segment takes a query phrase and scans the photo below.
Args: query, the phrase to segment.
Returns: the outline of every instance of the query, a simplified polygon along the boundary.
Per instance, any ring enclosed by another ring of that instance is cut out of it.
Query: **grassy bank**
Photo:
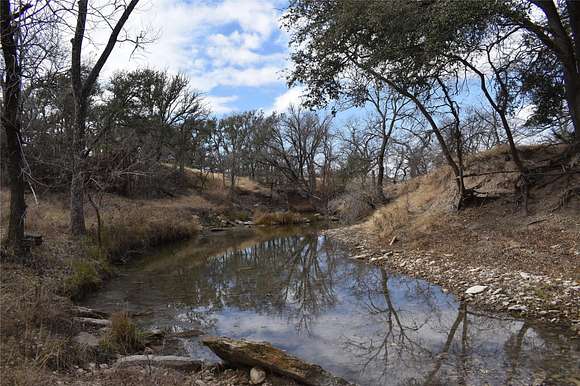
[[[102,225],[100,243],[98,234],[97,217],[94,210],[87,208],[87,222],[88,234],[81,238],[73,238],[68,235],[68,220],[67,203],[65,195],[44,195],[37,205],[32,197],[28,197],[27,231],[43,236],[43,244],[32,248],[31,255],[27,262],[23,264],[4,259],[0,264],[1,284],[0,305],[1,309],[0,364],[2,371],[1,383],[7,385],[26,385],[55,384],[55,380],[64,374],[73,375],[77,367],[95,361],[95,353],[86,351],[72,340],[81,328],[71,320],[72,301],[99,287],[105,278],[113,273],[113,262],[131,257],[157,245],[194,236],[201,228],[197,212],[211,209],[212,205],[202,197],[194,194],[177,198],[153,200],[129,199],[113,195],[103,195],[100,211]],[[8,193],[1,191],[2,224],[6,224]]]

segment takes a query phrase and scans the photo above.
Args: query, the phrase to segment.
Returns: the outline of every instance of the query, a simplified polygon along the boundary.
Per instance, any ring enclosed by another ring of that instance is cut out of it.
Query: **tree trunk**
[[[1,120],[6,133],[7,166],[10,188],[10,209],[8,229],[6,242],[9,249],[18,256],[22,256],[24,252],[24,224],[26,208],[25,197],[25,182],[23,170],[23,158],[21,142],[21,123],[19,114],[21,93],[21,76],[18,61],[17,48],[14,36],[14,30],[11,9],[9,0],[0,0],[0,18],[1,26],[0,30],[4,62],[6,67],[3,93],[4,107]]]
[[[235,158],[232,154],[232,159],[230,167],[230,197],[233,199],[235,195],[235,188],[236,170],[235,172],[236,167],[235,162]]]
[[[75,128],[72,148],[73,148],[72,170],[70,196],[70,230],[71,234],[76,236],[85,234],[86,230],[84,208],[84,183],[86,171],[85,170],[85,133],[86,107],[86,102],[78,99],[75,103]]]
[[[564,71],[566,97],[568,105],[574,128],[574,133],[573,145],[574,149],[580,149],[580,80],[578,74],[575,74],[565,68]]]
[[[316,174],[314,160],[310,159],[307,166],[308,172],[308,188],[310,192],[309,192],[311,196],[315,196],[316,194],[317,183],[316,182]]]
[[[86,176],[86,160],[89,154],[86,150],[86,141],[85,134],[87,110],[91,92],[98,78],[100,72],[111,53],[116,43],[125,23],[137,4],[139,0],[131,0],[126,6],[121,16],[113,28],[106,45],[94,66],[83,82],[82,75],[82,46],[85,33],[88,5],[88,0],[78,0],[78,11],[74,36],[72,40],[71,59],[71,85],[74,102],[75,114],[72,144],[72,170],[70,196],[70,232],[74,235],[81,235],[86,233],[84,210],[84,184]]]
[[[10,184],[10,206],[9,221],[7,239],[7,245],[17,256],[21,256],[24,252],[24,232],[26,208],[25,195],[25,181],[22,166],[22,156],[19,130],[10,128],[10,124],[5,124],[7,142],[6,146],[7,152],[7,166]]]
[[[376,186],[377,196],[379,200],[384,201],[385,199],[383,187],[384,175],[385,174],[384,159],[387,146],[388,138],[386,135],[382,135],[382,140],[381,147],[379,152],[377,161],[378,165],[377,182]]]

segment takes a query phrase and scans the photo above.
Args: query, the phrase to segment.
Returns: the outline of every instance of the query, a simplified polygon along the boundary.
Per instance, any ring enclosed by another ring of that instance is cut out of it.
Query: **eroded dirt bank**
[[[435,283],[481,309],[503,312],[570,327],[578,334],[580,327],[580,197],[580,173],[577,167],[564,172],[537,173],[530,187],[526,210],[518,189],[518,177],[504,147],[471,156],[466,163],[466,187],[476,191],[478,199],[462,210],[456,211],[457,198],[455,180],[451,171],[443,167],[423,176],[398,184],[389,185],[384,192],[389,201],[357,225],[326,231],[327,235],[341,241],[352,250],[353,258],[388,267],[390,271],[399,272]],[[522,155],[528,164],[540,169],[559,156],[561,149],[556,147],[534,148],[521,148]]]

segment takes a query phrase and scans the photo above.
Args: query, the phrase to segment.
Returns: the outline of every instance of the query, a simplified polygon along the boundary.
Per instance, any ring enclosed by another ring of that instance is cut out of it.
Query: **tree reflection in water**
[[[276,238],[251,246],[237,250],[230,250],[218,256],[208,258],[206,264],[197,267],[193,270],[184,272],[188,279],[183,283],[188,286],[189,298],[180,305],[184,316],[195,315],[203,320],[208,319],[204,314],[210,314],[233,307],[241,311],[251,311],[265,314],[286,316],[298,331],[308,331],[310,322],[321,312],[334,305],[336,300],[333,288],[333,271],[335,267],[335,261],[330,253],[319,253],[321,248],[329,248],[327,244],[319,244],[317,235],[307,235],[300,237]],[[197,314],[192,313],[190,306],[194,306]]]
[[[89,306],[107,308],[98,299],[105,299],[108,304],[124,304],[131,308],[153,307],[154,314],[141,320],[142,324],[179,329],[200,327],[209,333],[269,341],[288,351],[362,385],[477,384],[528,384],[541,375],[578,373],[579,349],[566,336],[533,326],[521,320],[478,314],[445,293],[437,286],[407,277],[389,274],[386,270],[370,266],[345,258],[346,252],[334,243],[314,233],[302,233],[297,235],[261,236],[258,240],[229,238],[209,239],[163,252],[132,268],[129,273],[133,280],[114,280]],[[192,355],[203,355],[204,349],[193,340],[188,342]]]

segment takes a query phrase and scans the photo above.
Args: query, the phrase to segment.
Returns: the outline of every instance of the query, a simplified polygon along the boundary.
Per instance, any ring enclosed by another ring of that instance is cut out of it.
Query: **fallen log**
[[[124,368],[133,366],[148,367],[157,367],[168,368],[181,371],[199,371],[204,364],[202,361],[196,360],[189,357],[173,356],[142,355],[141,355],[133,355],[119,358],[114,366],[117,368]]]
[[[237,340],[224,337],[205,337],[200,341],[218,356],[226,362],[231,364],[252,367],[258,366],[269,370],[274,373],[290,378],[307,385],[314,386],[339,386],[354,385],[341,378],[337,377],[326,371],[317,365],[310,364],[275,347],[266,342],[259,342],[243,340]]]
[[[106,319],[99,319],[84,317],[74,317],[73,320],[79,324],[88,325],[95,327],[110,327],[111,325],[111,321]]]

